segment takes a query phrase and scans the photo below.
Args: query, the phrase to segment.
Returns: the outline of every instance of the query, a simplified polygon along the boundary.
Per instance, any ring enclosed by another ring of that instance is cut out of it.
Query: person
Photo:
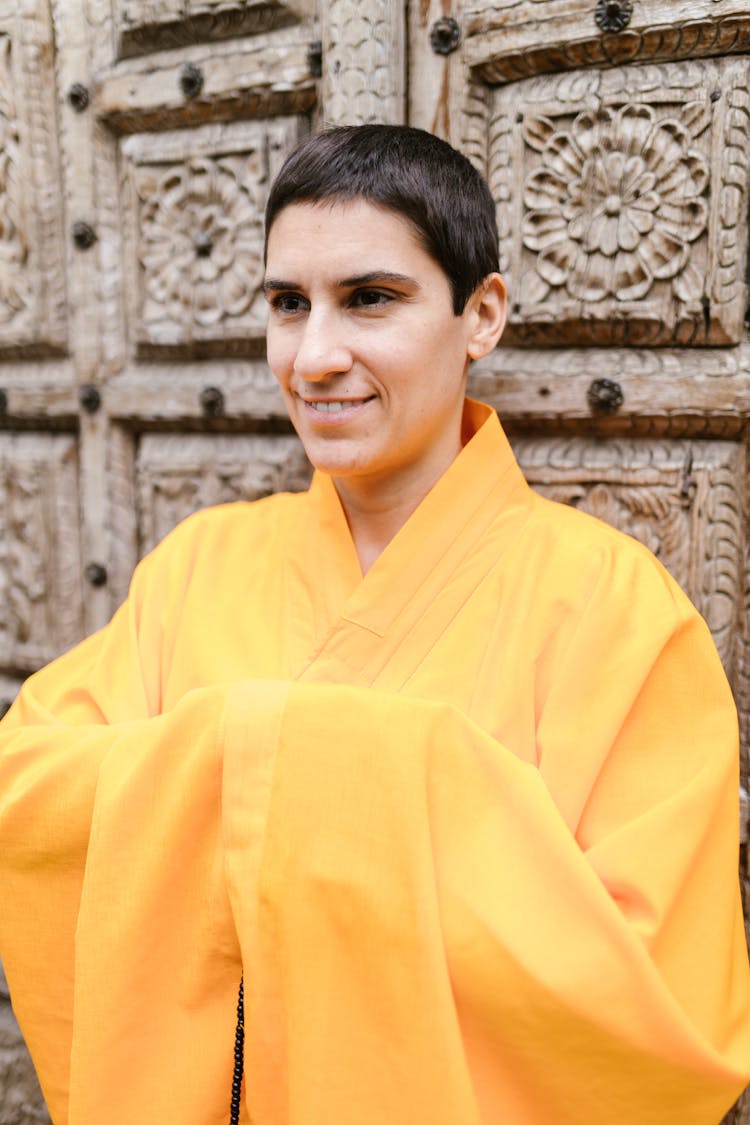
[[[731,696],[705,623],[647,549],[579,511],[547,501],[526,486],[495,413],[465,397],[468,363],[489,354],[500,338],[506,313],[491,194],[472,164],[445,143],[411,127],[338,127],[308,138],[287,160],[270,192],[267,211],[268,358],[315,473],[310,490],[202,511],[183,522],[137,568],[127,600],[106,628],[28,680],[0,728],[0,946],[14,1003],[56,1125],[219,1124],[229,1120],[233,1070],[236,1119],[261,1125],[576,1125],[716,1124],[750,1076],[750,988],[738,887],[737,728]],[[241,1088],[232,1054],[239,981],[244,993]]]

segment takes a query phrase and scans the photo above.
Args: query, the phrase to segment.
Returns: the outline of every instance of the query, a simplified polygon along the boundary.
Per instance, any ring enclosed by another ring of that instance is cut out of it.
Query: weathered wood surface
[[[618,0],[611,6],[613,15],[607,20],[606,11],[611,5],[590,0],[470,0],[464,6],[463,22],[466,39],[466,61],[485,82],[502,83],[535,73],[558,71],[570,68],[604,66],[648,60],[661,60],[722,55],[746,51],[750,46],[750,15],[745,0],[637,0],[636,4]]]
[[[188,0],[116,0],[113,7],[118,53],[124,55],[189,44],[202,40],[219,40],[230,37],[257,35],[270,29],[285,27],[299,21],[312,20],[316,13],[316,0]]]
[[[27,3],[27,17],[19,22],[0,6],[0,263],[0,358],[24,355],[58,354],[66,347],[67,335],[60,194],[48,188],[59,181],[57,136],[48,126],[55,113],[53,63],[49,50],[51,27],[46,3]]]
[[[120,61],[96,74],[92,89],[94,112],[114,130],[131,132],[215,121],[230,121],[248,117],[263,118],[273,114],[307,112],[315,106],[317,85],[309,26],[245,41],[193,46],[186,49]]]
[[[131,345],[141,355],[164,354],[178,356],[263,352],[266,312],[263,294],[263,216],[268,189],[285,156],[304,132],[301,118],[276,117],[267,121],[237,121],[223,126],[203,125],[190,130],[170,130],[128,137],[120,146],[125,251],[128,271],[127,291]]]

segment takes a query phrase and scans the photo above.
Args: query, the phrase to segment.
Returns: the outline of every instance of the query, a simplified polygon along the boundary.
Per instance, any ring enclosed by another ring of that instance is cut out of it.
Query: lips
[[[307,406],[318,413],[325,414],[336,414],[352,408],[360,406],[369,400],[369,398],[334,400],[304,400]]]

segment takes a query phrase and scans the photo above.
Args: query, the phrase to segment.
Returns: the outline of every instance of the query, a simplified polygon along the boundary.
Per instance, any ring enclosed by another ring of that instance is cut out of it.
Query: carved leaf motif
[[[693,138],[700,136],[711,125],[712,119],[709,107],[705,100],[695,100],[685,103],[681,114],[683,122]]]
[[[523,120],[523,137],[526,145],[542,153],[555,131],[555,125],[547,116],[525,116]]]
[[[688,306],[697,307],[703,292],[705,282],[702,275],[693,263],[689,262],[673,281],[673,290],[676,297]]]

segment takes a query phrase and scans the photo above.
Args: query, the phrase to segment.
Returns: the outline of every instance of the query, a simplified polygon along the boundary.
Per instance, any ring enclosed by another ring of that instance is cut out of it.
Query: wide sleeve
[[[234,686],[225,721],[224,818],[230,893],[246,966],[247,1106],[253,1121],[357,1121],[359,1125],[382,1123],[571,1125],[604,1120],[610,1125],[716,1125],[750,1077],[750,1001],[747,958],[737,884],[738,782],[736,721],[730,693],[705,626],[685,603],[671,594],[642,610],[653,619],[639,630],[623,608],[619,624],[594,598],[556,655],[557,673],[539,699],[540,761],[529,764],[450,705],[354,687],[297,684],[259,693],[276,718],[260,732],[246,718],[260,709],[258,685]],[[248,782],[262,763],[269,778],[265,816],[248,808]]]
[[[174,789],[191,763],[200,758],[208,779],[202,789],[207,815],[217,822],[220,769],[216,755],[216,731],[224,704],[224,692],[219,686],[189,693],[167,714],[160,714],[160,674],[166,595],[181,569],[179,545],[158,551],[136,571],[129,597],[108,626],[26,681],[13,707],[0,724],[0,950],[15,1011],[28,1044],[54,1121],[67,1122],[73,1025],[76,938],[93,816],[105,762],[121,784],[135,770],[147,786],[172,757],[176,763]],[[198,854],[213,844],[191,839],[194,823],[185,826],[184,862],[216,866],[212,857]],[[142,792],[128,807],[129,821],[136,826],[149,816],[148,796]],[[106,951],[111,963],[124,958],[112,947]],[[113,868],[117,862],[117,848],[103,862]]]

